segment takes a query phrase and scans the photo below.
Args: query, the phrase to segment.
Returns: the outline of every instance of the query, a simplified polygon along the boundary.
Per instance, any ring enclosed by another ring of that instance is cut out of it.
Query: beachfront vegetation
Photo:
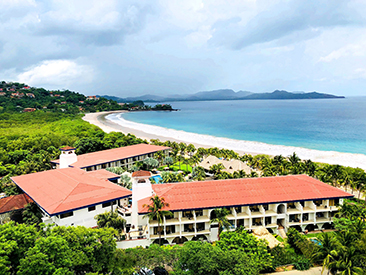
[[[359,199],[366,198],[363,194],[366,190],[366,172],[362,169],[314,162],[310,160],[301,160],[295,152],[287,157],[282,155],[270,156],[261,154],[255,155],[245,154],[241,156],[232,150],[213,148],[194,148],[194,145],[168,141],[164,142],[157,140],[151,140],[151,144],[167,146],[172,148],[171,157],[175,160],[178,165],[178,170],[184,170],[181,163],[185,163],[190,164],[193,168],[191,175],[192,180],[203,180],[206,176],[202,167],[197,166],[205,157],[212,155],[225,160],[236,159],[242,161],[252,168],[252,172],[248,174],[243,171],[237,171],[230,173],[223,171],[223,167],[219,164],[214,164],[208,172],[214,175],[214,179],[229,179],[251,177],[256,177],[281,176],[299,174],[306,174],[336,187],[342,188],[347,191],[351,191]]]
[[[77,154],[84,153],[147,142],[132,135],[113,132],[108,134],[102,131],[101,129],[86,122],[81,119],[81,115],[74,115],[59,113],[30,112],[32,113],[6,113],[0,114],[0,177],[2,177],[0,183],[0,192],[4,191],[10,195],[15,194],[19,191],[8,177],[51,169],[51,160],[57,159],[60,153],[59,148],[66,145],[76,147]]]

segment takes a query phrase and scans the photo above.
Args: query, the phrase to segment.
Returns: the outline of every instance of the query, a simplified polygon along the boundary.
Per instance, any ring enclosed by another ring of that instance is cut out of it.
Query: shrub
[[[311,265],[311,264],[310,260],[305,257],[301,257],[295,264],[294,262],[294,267],[298,270],[306,270],[310,269]]]

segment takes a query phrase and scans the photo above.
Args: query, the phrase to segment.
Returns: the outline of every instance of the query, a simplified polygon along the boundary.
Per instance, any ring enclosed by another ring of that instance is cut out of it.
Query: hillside
[[[199,92],[194,94],[182,95],[175,95],[163,97],[149,94],[137,97],[133,97],[121,98],[113,96],[103,95],[103,97],[110,99],[116,100],[118,102],[132,102],[138,100],[152,102],[175,101],[194,101],[217,100],[263,100],[274,99],[278,100],[293,99],[314,99],[337,98],[344,98],[344,96],[337,96],[329,94],[314,92],[304,93],[306,92],[289,92],[281,90],[276,90],[271,93],[254,93],[247,91],[240,91],[236,92],[230,89],[221,89],[219,90],[207,91]]]
[[[6,112],[10,113],[15,112],[31,112],[37,110],[41,110],[49,112],[77,113],[84,112],[91,112],[113,110],[121,110],[131,108],[130,104],[120,106],[117,102],[113,100],[95,96],[88,96],[75,92],[67,90],[60,91],[58,90],[51,91],[41,88],[31,87],[25,84],[13,82],[0,81],[0,112]]]

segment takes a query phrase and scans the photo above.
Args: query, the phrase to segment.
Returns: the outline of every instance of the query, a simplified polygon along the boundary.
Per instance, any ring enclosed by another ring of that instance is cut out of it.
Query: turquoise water
[[[154,179],[156,184],[163,183],[162,177],[159,175],[154,175],[156,176],[153,176],[150,178],[151,179],[149,180]]]
[[[241,140],[256,141],[269,144],[293,146],[319,150],[366,154],[366,97],[352,97],[344,99],[298,100],[264,100],[222,101],[172,102],[172,106],[182,110],[177,112],[136,112],[124,114],[124,118],[135,122],[159,126],[183,131]]]

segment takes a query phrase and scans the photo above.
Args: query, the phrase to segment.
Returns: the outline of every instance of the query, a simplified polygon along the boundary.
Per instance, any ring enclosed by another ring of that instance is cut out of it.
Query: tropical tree
[[[114,211],[106,212],[99,214],[94,217],[97,221],[97,223],[98,227],[102,228],[106,228],[107,227],[116,229],[120,235],[126,224],[126,220],[124,219],[120,216],[119,215],[117,210]]]
[[[189,144],[187,147],[187,151],[190,155],[191,157],[193,154],[196,150],[195,146],[193,144]]]
[[[159,161],[153,158],[147,157],[149,158],[144,159],[143,163],[147,166],[147,170],[149,170],[151,168],[155,168],[159,166]]]
[[[214,212],[213,218],[210,221],[210,223],[218,223],[219,228],[218,233],[218,240],[220,240],[220,235],[224,228],[229,228],[231,225],[228,220],[227,217],[230,213],[230,212],[228,209],[224,208],[217,208],[213,210]]]
[[[200,166],[197,166],[193,168],[192,173],[192,178],[195,180],[200,181],[204,181],[206,178],[206,176],[204,168]]]
[[[142,217],[145,218],[149,218],[149,221],[156,220],[157,220],[158,224],[159,240],[159,245],[161,245],[161,224],[163,221],[164,217],[174,216],[173,215],[173,213],[169,211],[162,209],[169,207],[169,203],[165,202],[165,200],[162,196],[161,199],[159,196],[155,195],[150,198],[150,204],[144,204],[143,207],[147,207],[148,209],[148,213]]]
[[[128,174],[125,174],[121,175],[120,179],[120,183],[117,183],[120,185],[128,189],[132,189],[132,182],[130,176],[126,175]]]
[[[217,163],[219,164],[213,164],[213,165],[209,167],[209,172],[215,175],[216,176],[221,173],[222,170],[225,169],[225,168],[222,163]]]
[[[174,162],[173,158],[171,157],[166,157],[164,160],[164,164],[168,165],[168,166],[173,164]]]
[[[154,158],[158,160],[160,165],[164,159],[165,155],[166,154],[162,151],[159,151],[154,154]]]

